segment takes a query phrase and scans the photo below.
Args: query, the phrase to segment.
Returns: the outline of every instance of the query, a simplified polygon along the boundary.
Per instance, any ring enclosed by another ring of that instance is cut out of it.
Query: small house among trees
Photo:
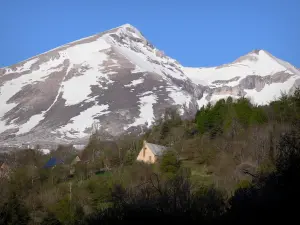
[[[142,149],[141,150],[138,155],[137,159],[138,161],[142,161],[148,163],[153,163],[157,162],[157,159],[162,156],[165,151],[166,151],[167,147],[160,145],[149,143],[144,140]]]
[[[76,169],[75,168],[77,164],[81,162],[81,160],[79,156],[76,156],[72,161],[70,167],[71,167],[70,170],[70,174],[73,175],[74,174]]]
[[[80,157],[78,156],[77,156],[72,160],[71,165],[73,166],[77,164],[77,163],[81,161]]]

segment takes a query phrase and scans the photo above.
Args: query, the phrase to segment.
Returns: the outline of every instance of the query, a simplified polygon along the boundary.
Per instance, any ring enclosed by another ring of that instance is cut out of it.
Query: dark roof
[[[167,148],[167,147],[160,145],[149,143],[147,141],[146,145],[148,146],[155,156],[161,156]]]
[[[54,157],[51,157],[47,162],[44,167],[45,168],[51,168],[59,164],[62,164],[63,162],[63,161],[58,159]]]

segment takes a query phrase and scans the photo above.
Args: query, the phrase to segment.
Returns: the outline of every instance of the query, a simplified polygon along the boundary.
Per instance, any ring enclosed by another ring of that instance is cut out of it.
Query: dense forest
[[[45,156],[36,148],[0,154],[0,162],[5,164],[10,169],[1,168],[0,185],[0,224],[21,225],[30,224],[54,225],[129,224],[154,224],[162,222],[182,222],[186,224],[245,224],[272,223],[279,221],[287,222],[297,218],[296,210],[300,200],[300,89],[290,96],[284,94],[278,99],[264,106],[252,105],[249,99],[243,98],[235,100],[231,98],[220,100],[213,105],[210,104],[200,109],[192,120],[183,120],[176,109],[167,109],[162,118],[157,121],[153,127],[140,136],[128,135],[120,137],[112,142],[105,141],[97,131],[91,136],[88,144],[83,151],[77,151],[71,146],[60,146]],[[165,146],[169,148],[156,164],[146,164],[135,160],[142,147],[143,140]],[[62,161],[55,166],[44,167],[51,157]],[[80,156],[81,162],[74,163],[75,156]]]

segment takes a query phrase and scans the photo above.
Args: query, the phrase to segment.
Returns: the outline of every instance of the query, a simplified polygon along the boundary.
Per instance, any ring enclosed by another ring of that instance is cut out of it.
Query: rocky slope
[[[142,126],[147,127],[152,125],[155,119],[161,116],[166,107],[178,106],[184,116],[194,115],[197,109],[209,101],[214,101],[229,96],[237,97],[242,96],[250,97],[256,104],[264,104],[280,95],[280,91],[292,92],[299,83],[300,71],[288,63],[278,59],[265,51],[254,51],[240,58],[233,63],[211,68],[186,68],[154,47],[137,29],[127,24],[120,27],[70,43],[12,66],[0,69],[0,144],[18,144],[26,142],[37,143],[66,143],[75,141],[80,144],[85,141],[91,131],[92,125],[96,124],[104,136],[109,137],[115,136],[125,132],[142,131]]]

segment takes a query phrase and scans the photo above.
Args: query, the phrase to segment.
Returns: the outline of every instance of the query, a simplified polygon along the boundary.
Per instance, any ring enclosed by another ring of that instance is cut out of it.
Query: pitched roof
[[[76,156],[71,163],[71,165],[77,164],[76,163],[81,161],[82,160],[78,157],[80,156]]]
[[[167,147],[160,145],[155,144],[146,142],[147,143],[145,143],[148,147],[153,153],[156,156],[161,156],[167,148]]]

